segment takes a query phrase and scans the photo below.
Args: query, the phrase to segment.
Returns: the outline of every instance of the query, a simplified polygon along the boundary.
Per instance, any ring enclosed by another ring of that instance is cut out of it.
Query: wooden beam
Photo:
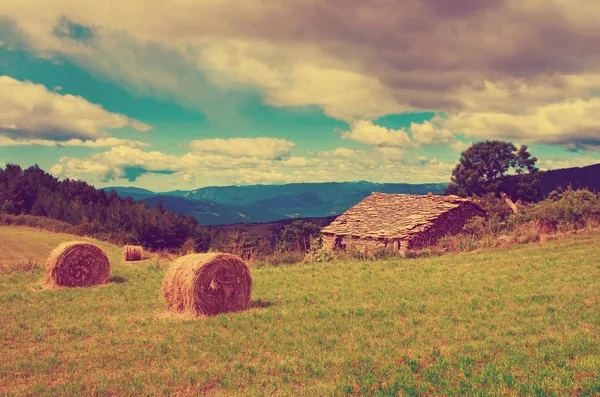
[[[500,194],[507,204],[516,215],[520,214],[519,213],[518,207],[513,202],[507,195],[506,193],[502,192]]]

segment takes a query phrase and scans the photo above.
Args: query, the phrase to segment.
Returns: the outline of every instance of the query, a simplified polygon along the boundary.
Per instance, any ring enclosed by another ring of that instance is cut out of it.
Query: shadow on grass
[[[120,284],[125,283],[129,281],[125,278],[120,276],[113,276],[109,278],[109,283],[110,283]]]
[[[275,305],[271,302],[262,300],[263,299],[258,299],[251,302],[251,308],[264,308],[269,307]]]

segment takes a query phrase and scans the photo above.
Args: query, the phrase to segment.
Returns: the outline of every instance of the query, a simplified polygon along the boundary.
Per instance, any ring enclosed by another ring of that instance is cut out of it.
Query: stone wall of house
[[[328,251],[333,251],[335,248],[335,238],[334,234],[324,233],[322,237],[323,250],[324,249]]]
[[[385,239],[365,238],[353,236],[338,236],[331,234],[323,234],[323,248],[330,251],[338,249],[344,250],[349,249],[353,249],[368,254],[377,252],[386,249],[400,249],[400,247],[404,248],[400,241]]]
[[[441,238],[448,235],[454,235],[460,233],[466,223],[476,216],[480,216],[485,217],[485,211],[473,203],[467,202],[462,204],[458,207],[443,214],[434,221],[433,225],[422,232],[417,234],[412,238],[410,238],[407,244],[407,248],[412,249],[419,249],[428,245],[433,245]]]

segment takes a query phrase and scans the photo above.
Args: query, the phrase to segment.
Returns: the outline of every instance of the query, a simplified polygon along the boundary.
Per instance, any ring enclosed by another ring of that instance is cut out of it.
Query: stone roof
[[[423,231],[433,224],[434,220],[443,214],[463,204],[473,201],[456,196],[395,194],[373,193],[337,218],[329,225],[322,229],[322,233],[339,235],[375,238],[396,238],[401,239],[413,234]]]

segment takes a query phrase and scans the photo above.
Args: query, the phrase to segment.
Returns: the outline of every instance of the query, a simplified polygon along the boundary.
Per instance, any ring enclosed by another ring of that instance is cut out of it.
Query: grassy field
[[[600,234],[585,233],[546,243],[433,258],[252,268],[254,308],[246,312],[196,319],[169,314],[159,292],[165,266],[152,259],[132,264],[120,261],[121,249],[100,243],[111,257],[113,279],[109,285],[86,289],[40,290],[43,260],[52,248],[71,236],[18,228],[0,227],[0,352],[0,394],[15,395],[161,395],[229,394],[234,395],[339,395],[343,394],[404,395],[600,395]]]

